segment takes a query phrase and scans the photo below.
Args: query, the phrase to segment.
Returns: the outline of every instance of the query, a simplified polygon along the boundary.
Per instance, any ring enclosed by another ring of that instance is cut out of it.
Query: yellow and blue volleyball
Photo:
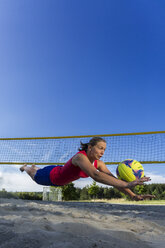
[[[135,160],[129,159],[128,159],[119,163],[119,164],[116,170],[117,177],[122,180],[129,182],[139,179],[143,177],[144,177],[144,169],[141,163]]]

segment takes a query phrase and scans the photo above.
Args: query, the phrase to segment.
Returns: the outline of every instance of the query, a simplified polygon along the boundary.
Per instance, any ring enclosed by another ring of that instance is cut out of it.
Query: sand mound
[[[164,236],[165,230],[165,206],[151,206],[123,205],[100,203],[82,203],[68,202],[54,203],[38,201],[27,201],[11,199],[0,199],[0,248],[21,248],[19,247],[28,248],[78,248],[94,248],[98,247],[103,248],[113,247],[122,248],[140,248],[155,247],[164,248],[164,244],[165,240]]]

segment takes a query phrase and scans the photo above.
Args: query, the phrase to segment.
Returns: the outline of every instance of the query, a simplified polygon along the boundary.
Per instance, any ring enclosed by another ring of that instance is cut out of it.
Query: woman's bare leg
[[[26,171],[26,172],[34,181],[34,177],[38,169],[41,169],[33,164],[31,167],[26,166],[28,165],[26,164],[24,164],[24,165],[20,167],[20,170],[21,172]]]
[[[33,163],[31,167],[35,169],[36,170],[41,169],[38,167],[34,164]]]

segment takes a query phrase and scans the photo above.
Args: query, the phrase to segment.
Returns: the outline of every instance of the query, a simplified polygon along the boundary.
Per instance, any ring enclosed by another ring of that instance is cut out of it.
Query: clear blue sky
[[[14,0],[0,0],[0,90],[1,94],[0,101],[0,137],[24,137],[99,134],[164,130],[165,119],[164,112],[165,102],[164,98],[165,86],[165,5],[165,1],[145,0],[125,1],[119,0],[115,1],[105,0],[85,0],[81,1],[73,0]]]
[[[160,0],[118,0],[114,1],[110,0],[9,0],[0,0],[0,109],[0,137],[20,137],[55,136],[101,134],[152,131],[160,131],[165,130],[165,117],[164,113],[165,105],[164,93],[165,89],[165,2]],[[36,189],[36,185],[26,182],[27,176],[20,175],[16,172],[14,176],[10,177],[11,170],[8,174],[3,174],[5,170],[1,167],[2,171],[0,176],[4,182],[3,187],[8,189],[14,187],[16,180],[22,190],[26,186],[29,190]],[[165,182],[165,178],[163,174],[164,168],[153,167],[145,168],[156,182]]]

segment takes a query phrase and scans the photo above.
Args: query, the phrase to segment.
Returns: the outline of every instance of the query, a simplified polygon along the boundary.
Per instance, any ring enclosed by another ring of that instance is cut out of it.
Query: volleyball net
[[[117,164],[123,160],[128,159],[134,159],[140,162],[145,164],[158,163],[165,163],[165,131],[158,132],[132,133],[117,134],[77,136],[55,137],[17,138],[0,138],[0,164],[16,164],[14,165],[21,164],[20,165],[25,163],[30,164],[46,165],[53,164],[57,164],[62,165],[66,163],[78,150],[80,146],[80,142],[87,143],[93,137],[101,137],[105,139],[107,143],[107,147],[104,155],[101,159],[107,164]]]

